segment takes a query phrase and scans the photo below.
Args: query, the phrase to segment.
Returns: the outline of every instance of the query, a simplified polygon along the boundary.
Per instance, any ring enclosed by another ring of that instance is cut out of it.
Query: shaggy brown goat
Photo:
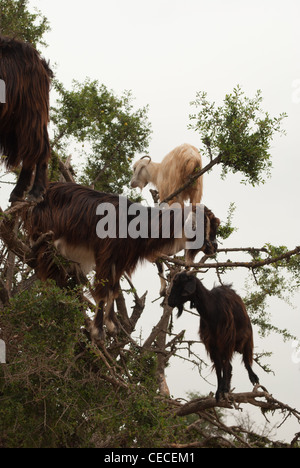
[[[196,308],[200,316],[200,327],[199,334],[213,363],[217,374],[218,386],[216,394],[217,402],[224,394],[229,392],[232,375],[232,367],[231,362],[234,352],[240,352],[243,356],[243,360],[249,376],[250,381],[254,385],[259,383],[259,379],[252,369],[253,355],[253,336],[251,323],[244,304],[242,300],[230,286],[223,286],[215,287],[210,291],[205,288],[199,279],[192,274],[184,272],[175,275],[168,301],[170,307],[178,307],[178,317],[182,314],[183,308],[183,304],[188,301],[191,301],[191,307]]]
[[[5,83],[5,99],[0,102],[0,152],[4,157],[4,163],[9,170],[16,168],[23,164],[16,186],[10,196],[10,201],[14,202],[23,198],[25,193],[31,185],[32,176],[35,168],[35,178],[29,196],[31,200],[40,201],[46,188],[48,161],[50,157],[50,149],[48,133],[49,109],[49,91],[52,72],[45,60],[41,58],[39,54],[31,44],[6,37],[0,35],[0,79]]]
[[[79,264],[81,271],[85,274],[94,269],[96,272],[93,295],[97,304],[97,309],[91,332],[96,337],[103,339],[103,323],[104,319],[109,331],[113,332],[116,327],[116,321],[113,308],[114,299],[118,296],[120,278],[125,273],[131,275],[140,261],[147,260],[152,262],[162,253],[170,255],[180,251],[191,237],[185,237],[185,227],[188,219],[181,207],[170,211],[170,232],[166,233],[163,218],[168,211],[135,204],[124,197],[112,194],[103,193],[71,183],[54,183],[49,186],[43,201],[28,211],[27,230],[32,242],[36,242],[42,234],[52,231],[54,244],[63,257]],[[215,237],[219,221],[208,208],[204,208],[204,226],[197,227],[205,232],[204,243],[188,251],[191,259],[200,251],[207,253],[214,253],[217,247]],[[41,280],[52,278],[63,286],[66,279],[58,266],[52,263],[46,246],[42,244],[38,246],[36,273]],[[143,222],[138,224],[133,208],[137,208],[143,216]],[[144,234],[137,235],[132,228],[139,225]],[[101,228],[107,227],[107,235],[99,238]],[[180,226],[180,237],[176,238],[174,225]],[[155,237],[151,236],[153,227],[159,228]],[[111,224],[115,217],[116,225]]]

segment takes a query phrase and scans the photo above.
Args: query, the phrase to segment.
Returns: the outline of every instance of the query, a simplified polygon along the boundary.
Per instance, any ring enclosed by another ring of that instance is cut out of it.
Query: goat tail
[[[184,164],[183,171],[185,178],[187,178],[192,175],[196,174],[196,172],[201,170],[202,168],[202,166],[201,159],[196,158],[194,155],[191,155],[185,162]],[[200,153],[199,156],[200,158]]]
[[[185,161],[183,169],[183,176],[184,180],[188,180],[190,176],[193,176],[200,172],[202,168],[202,163],[200,153],[198,158],[193,154]],[[200,203],[202,198],[203,190],[203,176],[199,176],[193,183],[191,187],[192,192],[191,203]]]

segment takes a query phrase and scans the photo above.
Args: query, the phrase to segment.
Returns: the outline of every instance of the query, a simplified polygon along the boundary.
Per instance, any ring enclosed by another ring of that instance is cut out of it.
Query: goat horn
[[[151,157],[148,155],[146,155],[142,157],[141,156],[140,160],[147,158],[149,159],[149,164],[151,161]]]

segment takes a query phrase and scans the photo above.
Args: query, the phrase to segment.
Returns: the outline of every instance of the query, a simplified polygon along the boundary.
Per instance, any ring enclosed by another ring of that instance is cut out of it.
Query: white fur
[[[193,175],[193,170],[196,164],[200,168],[202,168],[202,160],[199,151],[193,146],[189,144],[184,144],[177,147],[165,156],[161,163],[152,162],[151,159],[142,159],[136,162],[133,167],[134,173],[132,177],[131,184],[133,188],[138,187],[142,190],[148,183],[152,183],[157,189],[159,193],[159,197],[161,202],[187,182],[190,175]],[[182,192],[173,200],[168,203],[171,204],[176,201],[182,204],[188,199],[192,204],[200,203],[203,191],[203,178],[201,175],[193,184]]]
[[[90,250],[85,246],[81,246],[75,247],[68,245],[64,238],[60,238],[53,242],[55,247],[62,256],[71,261],[75,262],[79,264],[84,275],[86,275],[91,271],[95,269],[95,261],[94,252]]]

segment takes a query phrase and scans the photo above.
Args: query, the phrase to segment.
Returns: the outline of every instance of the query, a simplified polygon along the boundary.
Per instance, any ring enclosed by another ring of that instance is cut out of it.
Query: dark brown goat
[[[49,109],[49,91],[52,72],[46,62],[31,44],[6,37],[0,35],[0,78],[5,87],[5,102],[0,102],[0,152],[4,157],[4,163],[9,170],[16,168],[23,164],[16,186],[10,196],[10,201],[14,202],[23,198],[31,184],[33,173],[35,168],[35,178],[29,196],[31,200],[40,201],[46,188],[48,161],[50,157],[50,149],[48,133]]]
[[[96,273],[93,295],[98,307],[91,332],[96,337],[103,339],[103,320],[111,333],[116,329],[116,321],[113,308],[114,299],[118,296],[120,278],[125,273],[131,275],[140,261],[147,260],[152,262],[161,254],[173,254],[183,249],[187,240],[183,232],[186,221],[183,209],[170,210],[170,232],[165,236],[162,220],[163,215],[161,210],[132,203],[127,198],[112,194],[102,193],[71,183],[55,183],[50,185],[45,194],[44,200],[28,212],[27,229],[32,242],[36,242],[40,236],[50,231],[53,232],[54,245],[65,258],[79,264],[81,271],[85,274],[94,269]],[[37,259],[36,273],[41,280],[52,278],[63,286],[66,279],[61,269],[51,261],[51,254],[45,245],[41,244],[36,251]],[[206,207],[203,228],[206,235],[203,245],[188,252],[192,259],[200,249],[206,253],[214,253],[217,247],[215,240],[219,220]],[[144,235],[136,235],[131,228],[138,225],[137,218],[132,212],[132,208],[138,208],[143,215],[143,224],[138,227],[145,230]],[[100,228],[114,220],[115,215],[116,225],[105,238],[99,238]],[[174,226],[180,222],[181,238],[175,238]],[[150,227],[159,226],[158,237],[151,237]]]
[[[253,335],[251,323],[244,304],[242,300],[230,286],[223,286],[215,287],[210,291],[205,288],[199,279],[192,274],[182,272],[174,277],[173,283],[168,300],[168,304],[172,307],[178,307],[178,316],[182,315],[183,305],[186,301],[191,301],[191,307],[196,308],[200,316],[200,327],[199,334],[213,363],[217,374],[218,386],[216,394],[217,401],[226,393],[230,392],[230,386],[232,375],[232,367],[231,362],[234,352],[240,352],[243,356],[243,360],[249,376],[250,380],[253,385],[259,383],[259,379],[252,369],[253,357]]]

